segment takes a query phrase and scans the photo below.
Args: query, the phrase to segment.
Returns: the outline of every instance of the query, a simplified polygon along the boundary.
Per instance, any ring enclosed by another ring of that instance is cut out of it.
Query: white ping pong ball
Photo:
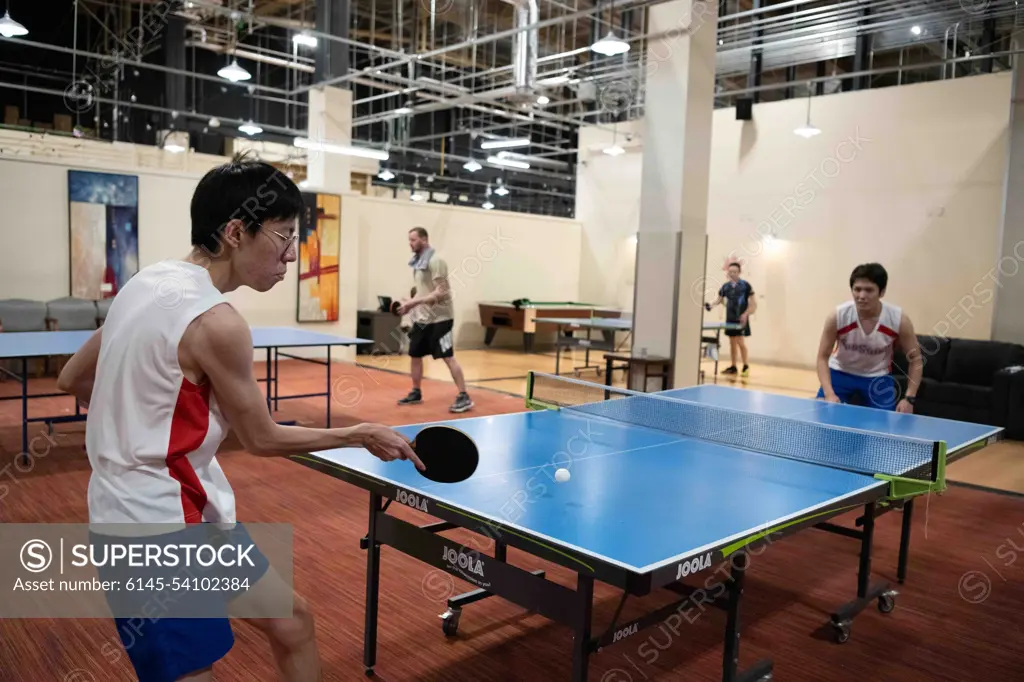
[[[570,474],[567,468],[558,468],[555,473],[555,480],[559,482],[564,482],[570,480]]]

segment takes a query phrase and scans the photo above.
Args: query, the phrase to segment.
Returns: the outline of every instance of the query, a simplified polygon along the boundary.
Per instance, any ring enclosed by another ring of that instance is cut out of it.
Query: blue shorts
[[[894,411],[898,400],[898,388],[892,375],[887,375],[872,377],[860,376],[830,368],[830,374],[833,391],[843,403],[857,402],[858,404],[879,409]],[[819,388],[817,398],[823,398],[825,394],[823,388]]]
[[[219,531],[211,524],[190,524],[185,530],[144,539],[169,544],[197,543],[254,545],[249,555],[255,566],[239,566],[231,570],[222,567],[205,573],[198,566],[194,572],[183,572],[181,568],[133,570],[142,582],[161,580],[167,585],[175,578],[192,582],[192,589],[174,591],[170,589],[108,593],[107,600],[113,611],[118,634],[140,682],[171,682],[189,674],[208,668],[228,653],[235,642],[228,614],[229,604],[245,590],[209,589],[212,582],[221,583],[224,578],[246,580],[250,590],[268,570],[269,562],[240,523],[227,531]],[[105,567],[98,570],[101,579],[126,580],[124,569]],[[123,542],[126,538],[109,536],[94,532],[90,536],[94,546]]]

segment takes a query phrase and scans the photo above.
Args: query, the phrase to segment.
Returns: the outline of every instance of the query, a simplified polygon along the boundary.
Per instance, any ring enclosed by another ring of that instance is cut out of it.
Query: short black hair
[[[881,264],[877,263],[868,263],[859,265],[854,269],[850,277],[850,284],[851,290],[854,285],[855,281],[859,279],[866,279],[877,285],[880,291],[885,291],[887,285],[888,277],[887,272]]]
[[[410,230],[410,232],[415,232],[420,238],[425,239],[429,239],[428,233],[426,229],[422,227],[415,227]]]
[[[228,222],[234,219],[241,220],[250,234],[255,234],[266,220],[293,220],[305,210],[301,191],[293,181],[273,165],[249,157],[247,152],[235,156],[230,162],[210,170],[198,183],[191,202],[191,241],[193,246],[200,247],[214,254],[219,251],[221,233]]]
[[[742,269],[740,263],[736,262],[730,262],[726,268],[735,266],[742,273]]]

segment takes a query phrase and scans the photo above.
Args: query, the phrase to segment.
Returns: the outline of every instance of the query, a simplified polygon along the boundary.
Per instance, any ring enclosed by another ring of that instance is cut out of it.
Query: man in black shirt
[[[755,312],[757,307],[753,289],[749,282],[740,278],[741,268],[740,263],[731,263],[728,268],[729,281],[722,285],[718,293],[718,299],[713,303],[706,306],[706,310],[711,310],[712,306],[725,302],[726,308],[726,322],[743,325],[741,329],[728,329],[724,332],[730,338],[731,366],[723,370],[723,374],[737,374],[736,358],[739,353],[743,361],[742,377],[748,376],[749,368],[747,363],[748,353],[745,340],[751,333],[748,317]]]

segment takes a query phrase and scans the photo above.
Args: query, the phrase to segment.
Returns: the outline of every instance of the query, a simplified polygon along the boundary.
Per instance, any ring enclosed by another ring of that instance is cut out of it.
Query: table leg
[[[609,357],[606,360],[606,380],[605,382],[606,386],[610,388],[612,385],[613,359]],[[606,390],[604,394],[605,401],[606,400],[610,399],[610,391]]]
[[[331,413],[332,393],[331,370],[331,346],[327,345],[327,390],[326,388],[327,413],[326,420],[327,424],[327,428],[331,428]]]
[[[266,348],[266,397],[268,412],[273,413],[271,378],[272,372],[272,357],[271,348]]]
[[[902,520],[901,541],[899,553],[898,568],[897,578],[899,583],[904,584],[907,570],[912,520],[912,515],[914,500],[911,499],[906,502],[902,511],[903,516]]]
[[[279,412],[279,349],[275,347],[273,350],[274,364],[273,374],[274,380],[274,410]]]
[[[749,555],[741,554],[734,557],[731,562],[731,574],[728,598],[726,632],[723,653],[723,667],[722,678],[723,682],[752,682],[764,679],[772,672],[773,666],[771,660],[762,660],[741,673],[739,663],[740,633],[739,609],[744,588],[745,572],[750,563]],[[738,560],[743,556],[743,562]]]
[[[21,358],[21,378],[22,400],[22,464],[28,465],[28,358]]]
[[[376,528],[377,516],[381,508],[381,496],[376,493],[370,493],[370,499],[367,544],[367,564],[364,645],[364,664],[366,676],[372,675],[376,660],[377,628],[379,586],[379,574],[380,546],[376,542]]]
[[[576,594],[578,601],[577,621],[574,625],[573,646],[572,682],[586,682],[588,677],[593,597],[593,578],[583,574],[578,574]]]

